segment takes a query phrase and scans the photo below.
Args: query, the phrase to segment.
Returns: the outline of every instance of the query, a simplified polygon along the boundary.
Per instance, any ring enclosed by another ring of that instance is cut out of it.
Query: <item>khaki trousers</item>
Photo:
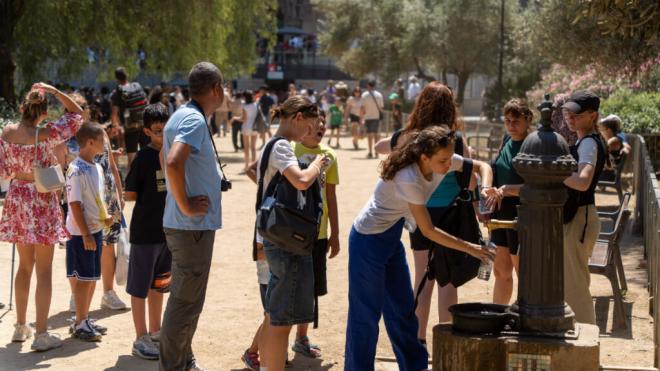
[[[565,299],[575,314],[576,321],[581,323],[596,324],[594,305],[590,291],[590,276],[588,262],[600,232],[601,224],[595,205],[580,206],[572,222],[564,225],[564,281]]]

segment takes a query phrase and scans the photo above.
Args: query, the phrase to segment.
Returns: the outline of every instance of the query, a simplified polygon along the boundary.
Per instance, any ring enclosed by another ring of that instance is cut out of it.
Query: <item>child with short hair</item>
[[[125,200],[135,202],[130,229],[130,239],[131,247],[126,291],[131,295],[131,304],[136,336],[132,349],[132,354],[141,358],[151,360],[159,360],[158,336],[160,331],[163,294],[169,284],[172,258],[166,242],[162,224],[167,192],[164,174],[158,157],[163,144],[163,129],[169,117],[168,109],[161,102],[145,107],[143,133],[150,138],[150,143],[139,151],[132,163],[126,179]],[[145,301],[149,303],[149,332],[147,330]]]
[[[103,171],[100,165],[94,162],[94,157],[104,151],[104,131],[101,125],[94,123],[85,123],[76,134],[76,139],[80,147],[79,155],[69,166],[67,173],[66,188],[69,211],[66,221],[66,227],[72,236],[66,245],[66,259],[67,277],[75,277],[77,281],[74,293],[76,308],[76,318],[71,330],[73,336],[85,341],[100,341],[102,334],[95,323],[88,319],[89,309],[95,286],[95,281],[99,281],[101,274],[101,260],[103,241],[103,229],[112,225],[112,219],[109,215],[104,199],[104,180]]]
[[[336,143],[335,148],[339,148],[339,137],[343,120],[342,98],[337,98],[337,103],[331,103],[329,106],[328,111],[330,127],[331,131],[328,140],[328,146],[330,146],[333,135],[336,139]]]
[[[321,143],[326,130],[325,120],[323,116],[311,134],[303,138],[300,142],[292,143],[294,151],[299,163],[307,167],[318,155],[325,156],[329,159],[329,165],[322,176],[323,215],[321,220],[318,238],[312,253],[314,277],[314,291],[316,310],[318,312],[318,297],[327,294],[327,266],[326,255],[330,252],[329,258],[334,258],[340,251],[336,186],[339,182],[337,156],[334,150]],[[320,356],[320,348],[310,343],[307,333],[309,324],[304,323],[297,326],[296,339],[292,349],[296,352],[308,357],[315,358]],[[317,317],[319,313],[315,313],[315,327],[317,324]],[[328,223],[330,227],[330,234],[328,237]]]

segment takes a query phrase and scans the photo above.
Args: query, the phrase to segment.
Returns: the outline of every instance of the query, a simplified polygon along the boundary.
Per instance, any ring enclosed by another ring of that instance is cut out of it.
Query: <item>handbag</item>
[[[304,191],[297,190],[279,171],[275,174],[269,183],[264,194],[263,189],[263,178],[268,166],[270,154],[275,143],[280,140],[287,140],[282,137],[274,137],[268,143],[264,149],[260,163],[260,173],[256,207],[257,216],[255,228],[264,239],[275,244],[279,248],[296,255],[311,255],[315,243],[318,237],[320,223],[323,212],[320,186],[318,181]],[[301,198],[305,202],[300,202]]]
[[[64,175],[60,164],[53,165],[48,167],[40,167],[37,165],[38,155],[38,137],[39,129],[37,128],[35,136],[35,148],[34,171],[34,180],[37,191],[41,193],[47,193],[60,190],[64,187],[65,183]]]
[[[121,224],[119,236],[115,249],[116,257],[115,280],[116,284],[120,286],[125,286],[127,283],[129,264],[130,250],[131,248],[129,240],[129,232],[124,218],[122,214],[121,220]]]

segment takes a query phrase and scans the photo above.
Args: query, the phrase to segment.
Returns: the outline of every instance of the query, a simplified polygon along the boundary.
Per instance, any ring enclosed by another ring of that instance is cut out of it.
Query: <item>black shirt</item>
[[[269,112],[271,108],[274,104],[275,103],[273,99],[269,95],[265,95],[260,97],[259,102],[259,107],[262,113],[267,117],[269,117]]]
[[[125,112],[125,104],[122,98],[122,94],[118,86],[117,88],[113,90],[110,97],[111,105],[112,106],[114,106],[118,107],[118,115],[120,122],[121,126],[125,124],[125,120],[124,116]]]
[[[165,236],[163,230],[163,217],[167,193],[165,181],[164,172],[161,168],[159,158],[159,151],[148,145],[139,151],[132,164],[126,179],[125,191],[137,192],[137,198],[133,212],[130,227],[130,244],[144,244],[165,243]]]

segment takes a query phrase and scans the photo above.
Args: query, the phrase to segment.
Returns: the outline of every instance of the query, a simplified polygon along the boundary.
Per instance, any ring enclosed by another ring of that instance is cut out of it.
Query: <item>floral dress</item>
[[[104,201],[107,206],[108,213],[112,218],[114,224],[121,222],[121,211],[120,202],[118,198],[117,188],[112,170],[110,164],[110,157],[112,154],[112,149],[109,141],[104,139],[104,153],[95,156],[95,162],[101,165],[103,170],[105,190],[104,191],[105,199]]]
[[[0,222],[0,240],[12,243],[52,245],[60,241],[65,241],[70,237],[64,226],[62,212],[59,201],[59,192],[39,193],[36,188],[34,182],[12,179],[9,189],[7,193]],[[35,166],[46,167],[54,165],[58,163],[54,153],[54,147],[73,136],[82,124],[82,117],[77,114],[67,113],[55,122],[49,122],[42,130],[48,130],[49,134],[47,139],[39,142],[35,145],[16,144],[7,142],[0,138],[0,178],[13,178],[16,173],[32,173]]]

